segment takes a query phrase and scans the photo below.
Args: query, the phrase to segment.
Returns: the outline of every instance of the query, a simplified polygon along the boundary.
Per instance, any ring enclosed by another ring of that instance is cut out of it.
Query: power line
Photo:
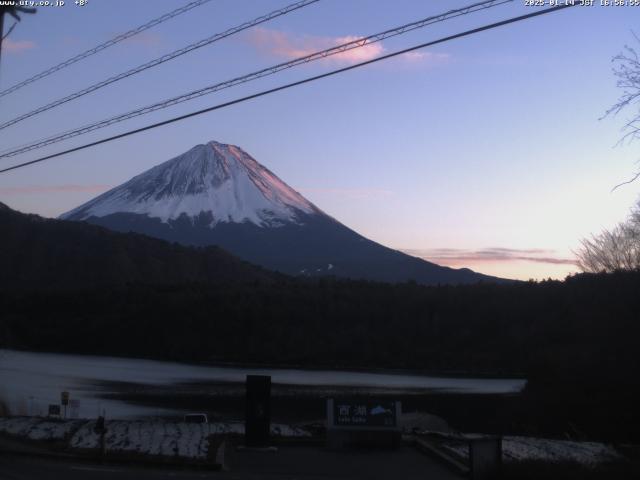
[[[3,91],[0,91],[0,98],[16,91],[23,87],[48,76],[81,60],[97,53],[118,43],[168,20],[211,1],[212,0],[198,0],[190,2],[186,5],[161,16],[146,23],[134,29],[130,30],[73,57],[43,71]]]
[[[37,149],[62,141],[139,116],[162,109],[218,91],[274,74],[286,69],[339,54],[357,48],[361,48],[367,45],[442,21],[507,3],[514,0],[488,0],[457,9],[451,10],[442,14],[430,17],[349,42],[261,70],[197,90],[160,102],[130,111],[126,113],[53,136],[24,146],[18,147],[0,154],[0,158],[6,158]]]
[[[88,148],[176,122],[263,96],[348,71],[391,58],[413,51],[496,28],[567,8],[577,5],[568,3],[567,4],[535,11],[531,13],[508,19],[445,37],[378,57],[352,65],[270,89],[190,113],[116,135],[30,161],[2,169],[0,173],[3,173]]]
[[[116,82],[169,61],[215,42],[276,18],[317,2],[320,0],[301,0],[283,8],[276,10],[247,22],[189,45],[129,70],[92,85],[81,90],[24,114],[19,116],[0,125],[1,130],[34,116],[81,97]]]

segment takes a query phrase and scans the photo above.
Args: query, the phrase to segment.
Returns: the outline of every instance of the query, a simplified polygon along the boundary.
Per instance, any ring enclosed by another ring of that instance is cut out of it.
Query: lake
[[[79,416],[84,417],[93,417],[106,410],[110,418],[125,418],[173,415],[179,414],[178,410],[130,404],[125,401],[100,398],[106,391],[99,385],[112,384],[115,393],[120,382],[139,385],[173,387],[178,391],[181,385],[201,382],[206,383],[243,383],[247,374],[271,375],[273,384],[306,387],[345,387],[432,392],[466,394],[507,394],[520,392],[526,384],[526,380],[519,379],[458,378],[375,372],[265,368],[252,368],[208,366],[129,358],[27,352],[0,349],[0,398],[6,402],[13,414],[38,415],[46,414],[48,404],[60,404],[60,392],[69,391],[71,399],[80,401]]]

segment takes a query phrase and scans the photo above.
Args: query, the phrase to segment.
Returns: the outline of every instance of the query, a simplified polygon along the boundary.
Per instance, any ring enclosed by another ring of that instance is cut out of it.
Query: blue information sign
[[[335,426],[344,426],[355,427],[359,426],[368,427],[396,427],[397,423],[396,412],[396,402],[389,400],[379,401],[367,399],[335,399],[333,403],[333,418]]]

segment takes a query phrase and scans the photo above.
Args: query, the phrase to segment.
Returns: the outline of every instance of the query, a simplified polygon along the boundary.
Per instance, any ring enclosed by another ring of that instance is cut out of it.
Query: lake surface
[[[219,367],[125,358],[28,352],[0,349],[0,398],[6,402],[14,414],[40,415],[46,413],[48,404],[60,404],[60,392],[69,391],[73,400],[80,400],[79,416],[92,417],[106,409],[110,418],[128,418],[142,416],[175,415],[177,411],[132,405],[122,401],[106,400],[97,397],[105,391],[97,385],[103,382],[125,382],[144,385],[169,386],[193,382],[222,382],[243,383],[247,374],[271,375],[273,384],[308,386],[346,387],[425,390],[423,392],[485,394],[503,394],[521,392],[527,380],[517,379],[489,379],[455,378],[353,371],[339,371],[262,368]]]

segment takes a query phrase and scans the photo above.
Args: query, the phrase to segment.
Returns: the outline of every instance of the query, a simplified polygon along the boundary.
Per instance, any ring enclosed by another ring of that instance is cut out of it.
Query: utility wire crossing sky
[[[9,167],[0,170],[0,174],[6,172],[38,163],[47,160],[112,141],[131,135],[170,124],[179,121],[250,100],[334,75],[375,63],[430,46],[506,25],[564,9],[574,5],[569,5],[554,7],[487,25],[430,42],[408,48],[353,65],[294,82],[228,102],[214,106],[137,129],[61,152]]]
[[[58,71],[114,45],[175,17],[192,9],[211,1],[213,0],[197,0],[150,21],[134,29],[130,30],[79,54],[22,81],[7,89],[0,92],[0,97],[7,95],[16,91],[23,87],[46,77]]]
[[[288,6],[232,28],[167,54],[134,68],[108,78],[79,91],[19,116],[7,122],[0,124],[0,130],[4,129],[33,116],[73,100],[148,69],[155,67],[180,56],[191,52],[238,33],[314,3],[320,0],[301,0]]]
[[[509,2],[514,0],[488,0],[460,9],[452,10],[439,15],[433,16],[365,37],[307,55],[229,80],[150,105],[89,125],[71,131],[10,150],[0,154],[0,158],[7,158],[55,143],[142,115],[165,108],[228,88],[275,74],[283,70],[343,53],[349,50],[361,48],[388,38],[404,34],[416,29],[463,15]],[[400,54],[423,48],[427,45],[421,45],[407,50],[403,50]],[[49,109],[43,107],[33,113],[23,116],[25,118]],[[545,13],[547,11],[528,14],[527,18]],[[8,121],[5,125],[0,125],[0,129],[12,123]],[[77,94],[74,98],[67,97],[69,101],[82,95]],[[299,3],[296,8],[301,8]],[[456,38],[465,35],[457,35]]]

